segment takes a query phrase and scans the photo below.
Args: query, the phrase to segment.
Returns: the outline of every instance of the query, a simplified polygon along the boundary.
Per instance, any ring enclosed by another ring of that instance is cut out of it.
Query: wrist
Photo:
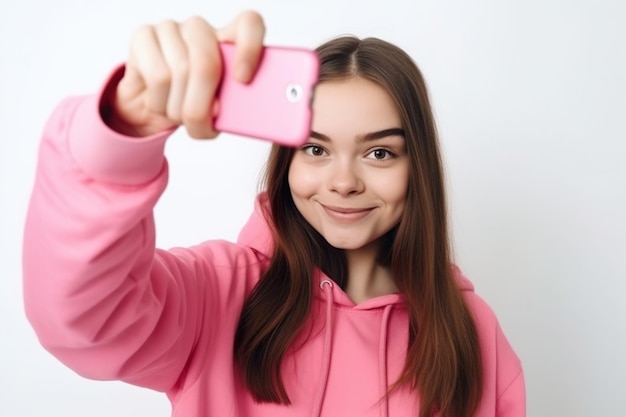
[[[125,79],[124,77],[126,69],[125,65],[120,65],[112,74],[102,90],[99,103],[99,113],[101,118],[105,125],[115,132],[127,137],[136,138],[143,138],[170,131],[175,127],[170,123],[164,123],[166,119],[160,120],[154,120],[155,118],[150,116],[146,110],[143,103],[143,97],[140,95],[133,97],[125,97],[123,93],[120,96],[120,90]],[[134,120],[129,120],[125,115],[133,115]]]

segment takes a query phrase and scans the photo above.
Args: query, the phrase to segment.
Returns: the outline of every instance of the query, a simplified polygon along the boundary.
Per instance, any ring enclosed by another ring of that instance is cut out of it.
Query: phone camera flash
[[[286,91],[286,96],[289,102],[295,103],[299,101],[302,97],[302,87],[298,84],[291,83],[287,86]]]

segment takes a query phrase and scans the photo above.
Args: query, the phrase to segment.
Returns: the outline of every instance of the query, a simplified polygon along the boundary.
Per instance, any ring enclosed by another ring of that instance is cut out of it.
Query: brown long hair
[[[406,385],[420,393],[420,417],[427,417],[437,410],[444,417],[470,417],[477,408],[482,392],[482,364],[476,328],[455,281],[449,243],[444,178],[437,133],[425,83],[420,71],[408,55],[398,47],[376,38],[359,39],[347,36],[328,41],[317,49],[321,62],[320,82],[359,77],[381,84],[395,101],[402,121],[410,163],[409,183],[405,211],[397,227],[389,233],[379,255],[380,263],[391,268],[396,285],[405,297],[409,316],[409,343],[405,366],[399,379],[389,390]],[[289,166],[295,150],[274,145],[269,158],[265,180],[269,204],[268,218],[275,241],[275,250],[269,268],[247,299],[241,315],[235,341],[235,353],[245,384],[258,401],[290,404],[280,372],[281,362],[287,349],[301,330],[311,309],[313,288],[311,273],[316,265],[345,289],[347,268],[343,252],[330,246],[303,218],[294,205],[288,183]]]

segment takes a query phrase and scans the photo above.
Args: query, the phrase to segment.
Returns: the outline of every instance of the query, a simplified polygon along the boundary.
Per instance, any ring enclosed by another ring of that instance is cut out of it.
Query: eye
[[[305,145],[305,146],[301,148],[304,153],[308,155],[316,157],[323,156],[326,152],[322,147],[315,145]]]
[[[396,155],[394,154],[388,150],[380,148],[378,148],[370,152],[367,156],[368,158],[372,158],[376,160],[385,160],[393,158]]]

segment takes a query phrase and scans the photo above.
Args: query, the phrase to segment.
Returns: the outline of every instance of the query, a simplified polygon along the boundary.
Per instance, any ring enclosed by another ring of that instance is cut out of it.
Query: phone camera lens
[[[291,83],[287,86],[286,91],[286,96],[288,100],[289,101],[293,103],[298,102],[302,97],[302,87],[297,84]]]

